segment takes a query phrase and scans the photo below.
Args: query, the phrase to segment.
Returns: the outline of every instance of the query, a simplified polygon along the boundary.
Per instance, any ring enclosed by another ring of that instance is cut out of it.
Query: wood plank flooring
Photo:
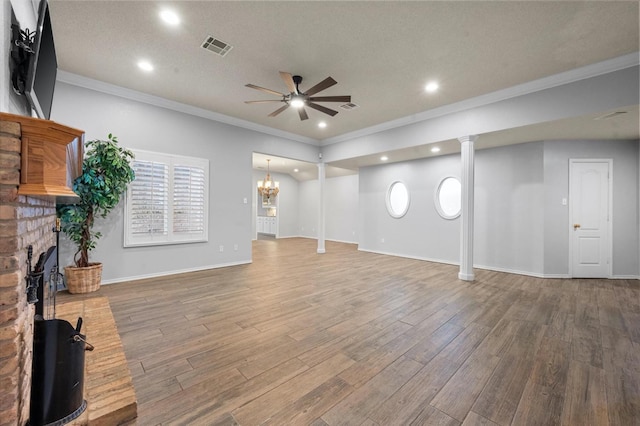
[[[327,254],[317,255],[315,239],[255,240],[252,264],[207,271],[105,286],[96,295],[109,298],[132,374],[138,400],[138,425],[419,425],[640,425],[640,283],[636,280],[553,280],[476,270],[476,282],[460,282],[453,266],[361,252],[353,245],[327,242]]]

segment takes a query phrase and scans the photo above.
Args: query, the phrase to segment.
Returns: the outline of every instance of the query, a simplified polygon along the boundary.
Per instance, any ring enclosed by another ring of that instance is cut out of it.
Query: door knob
[[[573,225],[574,229],[575,230],[581,227],[581,225],[579,224],[575,224]]]

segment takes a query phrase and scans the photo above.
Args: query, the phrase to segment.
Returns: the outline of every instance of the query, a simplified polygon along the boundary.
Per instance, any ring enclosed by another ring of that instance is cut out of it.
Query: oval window
[[[387,192],[386,202],[387,204],[387,209],[390,215],[395,218],[399,218],[404,216],[408,210],[410,198],[408,190],[406,186],[403,182],[397,181],[391,184]]]
[[[457,178],[449,176],[443,179],[440,183],[436,191],[435,198],[435,206],[440,216],[446,219],[455,219],[461,214],[461,183]]]

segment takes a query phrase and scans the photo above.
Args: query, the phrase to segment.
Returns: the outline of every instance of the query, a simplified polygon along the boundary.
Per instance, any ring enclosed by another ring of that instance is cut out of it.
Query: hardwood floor
[[[551,280],[478,270],[475,283],[457,280],[457,267],[356,251],[355,245],[327,242],[327,254],[317,255],[315,239],[255,240],[252,264],[102,287],[98,293],[109,298],[133,377],[139,405],[138,425],[292,425],[535,425],[640,425],[640,283],[635,280]]]

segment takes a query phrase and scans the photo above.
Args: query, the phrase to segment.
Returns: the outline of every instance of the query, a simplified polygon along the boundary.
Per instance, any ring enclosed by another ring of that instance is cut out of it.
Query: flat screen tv
[[[49,119],[50,117],[55,85],[57,70],[57,62],[51,22],[48,7],[47,0],[41,0],[38,13],[38,25],[32,49],[34,51],[29,64],[25,88],[25,94],[32,108],[36,113],[39,118]]]

